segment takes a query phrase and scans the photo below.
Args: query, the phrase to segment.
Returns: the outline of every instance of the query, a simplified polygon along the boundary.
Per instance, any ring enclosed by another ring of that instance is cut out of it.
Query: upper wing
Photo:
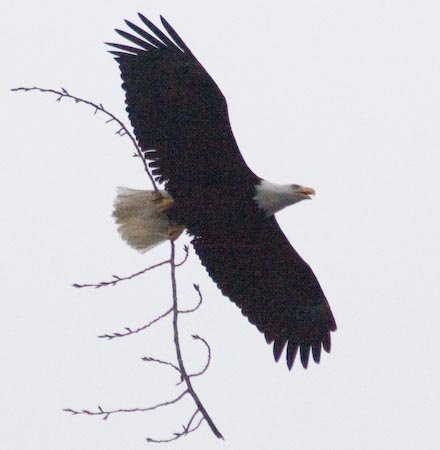
[[[293,248],[281,230],[274,217],[254,220],[225,231],[221,230],[210,238],[205,237],[195,237],[193,241],[194,246],[209,274],[217,284],[221,291],[240,307],[243,313],[265,336],[268,343],[274,342],[273,352],[277,362],[287,342],[286,358],[289,370],[292,366],[299,347],[302,364],[306,369],[311,348],[314,361],[320,362],[321,346],[328,352],[330,351],[330,332],[336,330],[336,324],[324,294],[313,272]]]
[[[108,44],[119,49],[112,52],[119,64],[123,81],[122,86],[126,92],[126,101],[128,114],[138,141],[147,158],[153,161],[150,166],[154,168],[153,173],[159,181],[165,181],[167,189],[175,199],[187,196],[192,188],[208,185],[234,183],[237,179],[242,183],[243,179],[255,177],[247,166],[240,153],[234,138],[229,121],[226,101],[219,88],[170,25],[161,17],[162,23],[170,36],[166,35],[140,13],[140,18],[153,34],[149,33],[131,22],[125,22],[139,37],[120,30],[115,30],[122,36],[139,47],[134,47],[118,44]]]

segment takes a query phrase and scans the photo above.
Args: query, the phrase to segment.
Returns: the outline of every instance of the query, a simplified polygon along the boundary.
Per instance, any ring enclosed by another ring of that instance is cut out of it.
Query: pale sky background
[[[1,235],[0,372],[1,417],[0,448],[7,450],[138,450],[147,448],[146,437],[166,438],[179,429],[194,410],[190,401],[158,412],[113,416],[106,423],[95,417],[71,417],[61,409],[141,407],[172,398],[178,394],[176,373],[141,362],[141,356],[173,357],[170,322],[165,322],[143,334],[109,342],[95,338],[100,334],[140,326],[168,308],[170,293],[168,270],[163,269],[118,287],[98,290],[74,290],[71,283],[105,280],[113,274],[127,275],[168,257],[168,244],[145,255],[136,254],[119,239],[110,214],[116,186],[149,187],[139,161],[132,157],[130,140],[113,135],[116,128],[84,106],[67,101],[57,104],[50,95],[10,93],[7,89],[17,86],[65,87],[77,95],[99,102],[125,120],[124,99],[117,66],[102,42],[118,39],[112,29],[124,26],[123,19],[135,20],[138,10],[157,23],[161,13],[175,27],[227,96],[234,133],[246,160],[257,174],[274,182],[307,184],[317,189],[316,198],[283,211],[277,216],[290,241],[316,272],[339,324],[331,353],[305,371],[298,365],[289,373],[284,362],[275,365],[270,348],[260,334],[214,286],[194,254],[178,275],[180,299],[187,306],[196,300],[191,284],[199,283],[206,299],[201,310],[182,322],[184,354],[189,368],[198,369],[204,360],[204,349],[189,337],[197,332],[211,343],[214,358],[209,373],[195,381],[196,389],[227,441],[217,442],[206,425],[194,434],[164,448],[195,449],[402,450],[439,448],[440,387],[439,190],[440,138],[440,5],[438,1],[373,0],[291,1],[93,1],[59,2],[43,0],[36,2],[2,2],[0,18],[2,58],[0,103],[1,123]],[[188,241],[180,238],[179,249]]]

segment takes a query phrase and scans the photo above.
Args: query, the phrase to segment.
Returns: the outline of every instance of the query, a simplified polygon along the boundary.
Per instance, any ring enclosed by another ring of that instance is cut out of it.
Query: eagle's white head
[[[269,217],[285,207],[306,199],[312,199],[310,198],[316,194],[313,188],[303,186],[295,184],[285,185],[281,185],[269,182],[265,180],[262,180],[256,187],[256,192],[254,199],[260,208],[264,210]]]

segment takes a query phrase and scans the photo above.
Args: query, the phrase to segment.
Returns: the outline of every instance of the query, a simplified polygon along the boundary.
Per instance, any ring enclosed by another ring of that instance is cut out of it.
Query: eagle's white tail
[[[133,248],[143,253],[164,241],[168,239],[168,234],[169,222],[166,214],[158,211],[157,206],[158,195],[155,191],[130,189],[125,187],[118,187],[117,192],[117,197],[115,198],[113,216],[118,226],[118,230],[122,238]],[[169,194],[164,191],[160,191],[161,195],[166,198],[170,198]]]

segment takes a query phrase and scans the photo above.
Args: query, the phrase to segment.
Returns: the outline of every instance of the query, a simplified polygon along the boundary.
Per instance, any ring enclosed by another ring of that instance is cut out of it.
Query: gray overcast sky
[[[107,422],[87,417],[70,417],[61,408],[143,407],[175,396],[175,374],[142,363],[140,356],[172,357],[170,325],[166,322],[144,334],[108,343],[95,338],[99,334],[142,325],[168,307],[170,290],[166,268],[118,287],[99,290],[74,290],[70,283],[106,280],[113,273],[125,275],[168,257],[168,245],[139,256],[119,239],[110,215],[116,186],[147,187],[147,181],[127,139],[114,136],[115,127],[85,107],[45,95],[9,93],[13,86],[65,87],[77,95],[100,102],[125,120],[123,95],[117,67],[102,42],[116,39],[113,29],[140,11],[157,22],[161,13],[172,23],[227,96],[234,132],[245,158],[256,173],[272,182],[309,184],[317,190],[316,198],[285,210],[277,216],[290,241],[314,269],[331,304],[339,327],[333,338],[333,352],[305,371],[298,366],[289,374],[284,364],[275,364],[265,340],[217,290],[193,254],[179,275],[180,298],[187,306],[196,300],[191,284],[199,282],[205,297],[204,307],[182,324],[184,351],[189,365],[198,368],[203,362],[204,351],[188,337],[195,331],[210,341],[214,358],[209,372],[195,383],[198,391],[227,441],[217,442],[206,426],[173,446],[179,448],[342,450],[438,449],[440,301],[438,258],[439,253],[440,73],[440,4],[436,1],[375,0],[291,1],[95,1],[59,2],[44,0],[36,2],[3,2],[1,18],[2,69],[1,76],[1,247],[2,299],[0,305],[1,360],[0,393],[2,398],[0,448],[10,450],[102,450],[146,448],[145,436],[165,437],[180,427],[193,410],[189,402],[157,413],[111,417]]]

